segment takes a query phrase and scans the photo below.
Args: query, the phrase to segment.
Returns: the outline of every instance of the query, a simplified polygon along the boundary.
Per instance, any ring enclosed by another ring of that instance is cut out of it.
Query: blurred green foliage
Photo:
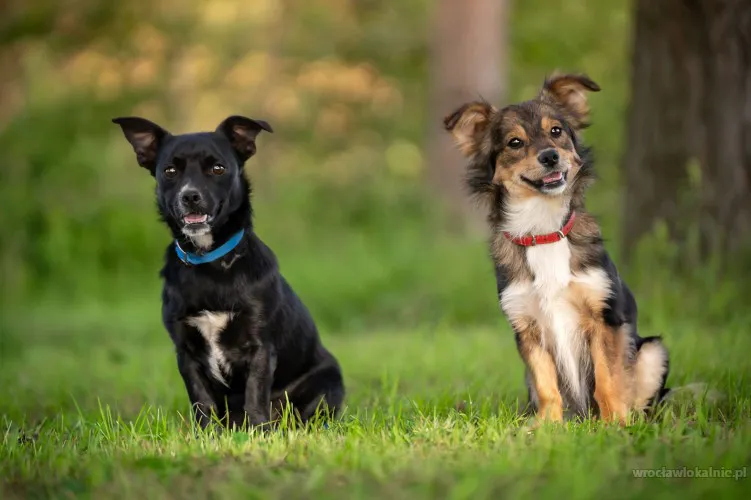
[[[14,3],[0,27],[3,107],[0,111],[0,206],[3,216],[0,247],[4,307],[8,310],[37,304],[113,306],[124,301],[152,304],[149,314],[156,314],[160,285],[157,274],[169,236],[157,219],[153,198],[153,180],[139,167],[111,117],[139,113],[177,133],[212,128],[225,116],[235,112],[269,120],[277,133],[260,137],[258,155],[250,161],[258,233],[278,254],[284,272],[323,326],[337,331],[381,323],[492,323],[500,321],[492,270],[483,239],[447,231],[441,197],[427,188],[431,170],[423,150],[427,122],[429,14],[435,3],[424,0],[211,1],[139,0],[118,3],[80,0],[73,9],[64,2]],[[609,241],[617,237],[620,210],[618,172],[628,74],[629,5],[626,0],[559,2],[530,0],[509,3],[510,101],[532,97],[546,74],[557,68],[588,73],[604,90],[593,96],[594,124],[586,136],[596,149],[601,180],[591,191],[590,207],[600,218]],[[660,298],[715,279],[711,267],[677,284],[663,264],[676,252],[659,235],[645,247],[630,276],[643,293]],[[713,296],[708,307],[720,315],[737,296],[732,282]]]

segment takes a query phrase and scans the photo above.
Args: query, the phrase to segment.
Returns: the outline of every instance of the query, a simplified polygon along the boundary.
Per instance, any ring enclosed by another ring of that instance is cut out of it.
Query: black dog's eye
[[[558,137],[562,134],[562,130],[560,127],[556,126],[553,126],[550,132],[553,137]]]
[[[172,178],[176,176],[177,172],[176,168],[169,166],[164,169],[164,176],[168,178]]]
[[[219,164],[215,164],[212,168],[211,172],[212,172],[213,175],[220,175],[224,174],[226,169],[223,165]]]
[[[522,147],[524,145],[523,141],[517,138],[512,138],[507,144],[510,148],[514,149],[518,149]]]

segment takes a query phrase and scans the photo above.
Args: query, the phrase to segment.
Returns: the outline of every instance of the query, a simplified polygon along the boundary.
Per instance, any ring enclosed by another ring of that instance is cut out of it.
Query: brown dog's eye
[[[562,133],[562,129],[559,127],[555,126],[554,128],[553,126],[550,132],[553,137],[559,137]]]
[[[164,169],[164,176],[168,178],[172,178],[176,176],[177,172],[176,168],[170,166]]]
[[[225,168],[223,165],[219,164],[215,164],[212,168],[212,174],[215,175],[221,175],[225,173]]]
[[[517,138],[512,138],[507,144],[510,148],[514,149],[518,149],[522,147],[524,145],[523,141]]]

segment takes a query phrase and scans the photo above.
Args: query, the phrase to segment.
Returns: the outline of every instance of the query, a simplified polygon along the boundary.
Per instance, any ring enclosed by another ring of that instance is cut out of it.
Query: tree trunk
[[[484,214],[472,206],[464,181],[464,161],[455,146],[452,139],[442,126],[443,118],[464,103],[482,97],[493,103],[499,104],[506,92],[506,0],[440,0],[435,3],[430,48],[430,85],[428,155],[429,174],[440,196],[445,200],[457,227],[484,227]]]
[[[674,235],[679,231],[680,210],[679,201],[681,191],[688,183],[687,165],[690,159],[699,156],[701,148],[701,122],[698,118],[701,89],[701,71],[696,34],[698,20],[694,12],[684,6],[684,0],[665,0],[660,2],[637,0],[636,4],[631,83],[632,96],[628,114],[627,138],[624,159],[625,192],[624,247],[626,258],[639,238],[651,230],[656,220],[665,220]]]
[[[729,254],[751,238],[751,5],[747,0],[637,0],[635,7],[635,26],[632,59],[631,102],[628,114],[627,140],[623,162],[626,189],[623,243],[624,255],[628,258],[640,237],[651,230],[657,220],[665,220],[673,238],[683,240],[689,225],[698,226],[702,256],[716,250]],[[688,165],[693,160],[700,166],[701,177],[698,201],[690,205],[684,197],[689,188]]]
[[[703,117],[706,124],[706,154],[702,172],[702,194],[701,198],[702,216],[700,220],[701,248],[705,254],[712,251],[734,251],[751,239],[751,3],[747,0],[706,0],[702,3],[707,45],[703,53],[705,62],[704,77],[707,83],[705,88]]]

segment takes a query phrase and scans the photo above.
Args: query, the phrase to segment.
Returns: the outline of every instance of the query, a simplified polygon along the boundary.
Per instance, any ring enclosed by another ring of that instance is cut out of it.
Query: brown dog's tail
[[[635,373],[634,407],[640,409],[647,409],[661,400],[668,391],[665,387],[665,383],[669,368],[669,354],[662,342],[660,337],[649,337],[643,339],[638,351],[634,369]]]

